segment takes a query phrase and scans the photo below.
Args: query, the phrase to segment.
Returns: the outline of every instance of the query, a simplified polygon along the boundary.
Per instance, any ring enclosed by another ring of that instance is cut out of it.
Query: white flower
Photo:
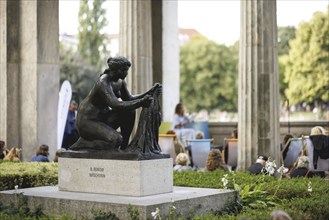
[[[284,173],[284,165],[283,165],[278,168],[278,172],[282,174]]]
[[[159,216],[159,219],[161,219],[160,214],[160,209],[158,208],[157,207],[155,212],[151,212],[152,217],[155,219],[157,219]]]
[[[228,180],[225,178],[227,178],[227,174],[226,174],[222,176],[224,177],[221,179],[221,180],[223,184],[224,189],[227,189]]]
[[[275,173],[276,169],[277,165],[276,167],[275,160],[272,161],[267,161],[265,165],[265,170],[267,171],[268,175],[273,175]]]
[[[308,183],[308,192],[312,192],[312,184],[310,180]]]

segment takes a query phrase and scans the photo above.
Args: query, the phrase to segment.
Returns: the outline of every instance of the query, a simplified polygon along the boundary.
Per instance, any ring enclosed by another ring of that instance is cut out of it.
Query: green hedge
[[[317,177],[313,178],[278,179],[274,177],[265,175],[253,175],[246,172],[229,172],[219,170],[207,173],[190,171],[182,172],[174,172],[174,185],[178,186],[195,187],[216,188],[220,189],[223,188],[222,178],[226,175],[228,181],[227,188],[238,190],[240,195],[240,202],[226,212],[216,213],[210,213],[206,216],[195,216],[194,219],[269,219],[270,213],[274,210],[280,209],[285,211],[294,219],[329,219],[329,180]],[[313,191],[308,191],[309,182]]]
[[[210,213],[204,216],[197,216],[189,217],[189,219],[268,219],[270,214],[273,210],[280,209],[285,211],[294,219],[329,219],[329,180],[317,177],[311,178],[277,179],[277,178],[265,175],[252,175],[246,172],[231,172],[219,170],[205,173],[192,171],[178,172],[174,172],[174,185],[179,186],[210,188],[223,189],[223,184],[222,179],[225,174],[228,181],[227,188],[234,189],[239,191],[240,199],[238,203],[232,205],[226,210],[220,212]],[[58,170],[57,163],[44,163],[14,162],[0,161],[0,190],[14,189],[16,184],[20,188],[34,187],[39,186],[54,185],[58,185]],[[308,187],[311,182],[312,192],[308,192]],[[179,220],[185,218],[175,218]]]
[[[58,185],[58,168],[57,163],[53,163],[23,162],[16,162],[6,161],[0,160],[0,191],[14,189],[16,185],[20,188],[25,188],[41,186]]]

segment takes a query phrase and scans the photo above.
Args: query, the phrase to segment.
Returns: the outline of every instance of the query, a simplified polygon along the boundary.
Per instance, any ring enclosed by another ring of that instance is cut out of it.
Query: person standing
[[[78,140],[80,136],[77,129],[76,122],[76,112],[78,105],[76,101],[75,100],[71,100],[67,117],[64,133],[62,145],[62,149],[63,148],[67,149],[72,145]]]

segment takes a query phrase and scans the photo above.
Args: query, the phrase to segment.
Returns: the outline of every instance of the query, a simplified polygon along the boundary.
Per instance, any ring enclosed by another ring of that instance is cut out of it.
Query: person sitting
[[[35,156],[32,157],[30,162],[49,162],[48,156],[49,154],[49,146],[43,144],[43,145],[40,146]]]
[[[323,127],[319,126],[316,126],[312,128],[311,131],[310,135],[312,136],[315,135],[324,135],[325,133],[325,129]]]
[[[313,157],[313,165],[316,170],[318,168],[317,165],[319,158],[324,159],[329,159],[329,136],[325,134],[325,130],[324,128],[320,126],[316,126],[311,129],[310,139],[311,139],[314,148]]]
[[[232,131],[231,138],[234,139],[238,139],[238,131],[239,130],[235,129]]]
[[[270,216],[270,220],[292,220],[292,218],[288,215],[290,214],[288,214],[282,210],[276,210],[272,211],[272,212]]]
[[[13,147],[13,149],[12,147],[6,156],[5,156],[3,160],[12,161],[20,161],[20,159],[21,149],[17,147]]]
[[[301,177],[313,177],[313,173],[309,171],[309,158],[306,156],[301,156],[298,158],[298,162],[296,168],[290,173],[290,177],[292,178]]]
[[[280,145],[280,150],[282,151],[286,146],[287,145],[290,143],[291,138],[293,138],[293,135],[288,133],[288,134],[285,135],[283,141]]]
[[[203,171],[205,172],[212,171],[219,169],[224,170],[228,170],[228,168],[225,164],[223,159],[222,154],[219,149],[212,149],[209,153],[207,158],[206,165],[206,166]]]
[[[173,169],[175,170],[173,171],[177,171],[179,172],[187,170],[193,170],[191,166],[187,165],[189,164],[189,158],[187,154],[185,153],[179,153],[176,157],[175,161],[176,163],[176,164]]]
[[[264,173],[264,169],[266,162],[269,159],[265,156],[259,156],[257,159],[255,164],[251,165],[248,169],[249,172],[253,174],[254,174],[258,175],[256,174]]]
[[[204,133],[202,131],[198,131],[195,136],[195,139],[204,139]]]
[[[58,162],[58,159],[63,151],[64,151],[66,150],[62,148],[62,149],[57,150],[55,154],[54,162]]]
[[[5,158],[6,156],[9,152],[7,148],[5,146],[5,142],[4,141],[0,141],[0,160]]]
[[[186,141],[189,140],[194,139],[195,137],[195,130],[191,128],[187,128],[186,126],[193,121],[193,120],[186,116],[185,113],[185,108],[182,103],[178,103],[175,108],[175,114],[173,120],[173,128],[176,134],[183,145],[186,146]]]

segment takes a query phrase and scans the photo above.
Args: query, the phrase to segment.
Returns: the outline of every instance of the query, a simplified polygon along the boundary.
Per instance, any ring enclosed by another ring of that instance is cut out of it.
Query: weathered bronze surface
[[[116,57],[107,59],[108,67],[100,77],[86,98],[81,103],[78,110],[77,119],[77,126],[81,138],[66,151],[62,153],[62,157],[88,158],[111,159],[143,160],[150,159],[168,158],[169,155],[161,153],[161,149],[158,143],[158,130],[161,123],[161,117],[159,99],[162,90],[162,86],[157,83],[149,90],[143,94],[132,96],[128,90],[125,80],[131,65],[130,61],[124,57]],[[130,144],[129,139],[134,125],[136,109],[142,107],[140,118],[137,131]],[[120,127],[120,132],[116,131]]]

